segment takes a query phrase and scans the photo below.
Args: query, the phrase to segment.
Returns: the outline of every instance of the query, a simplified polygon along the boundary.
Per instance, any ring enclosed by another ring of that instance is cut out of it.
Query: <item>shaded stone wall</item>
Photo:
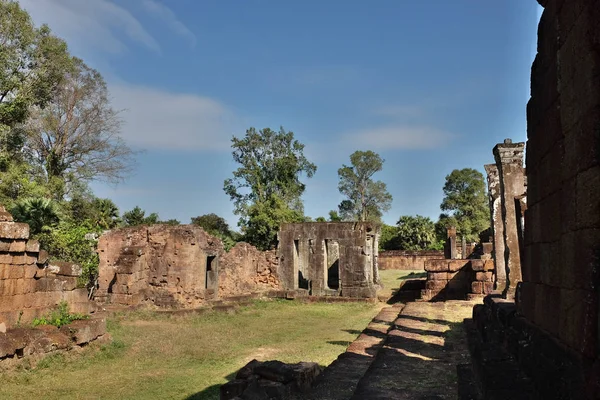
[[[279,277],[279,261],[275,250],[262,252],[250,244],[241,242],[236,244],[229,252],[223,254],[219,261],[219,297],[224,298],[240,295],[275,290],[281,290],[282,286]]]
[[[280,277],[285,290],[306,289],[313,295],[319,296],[328,295],[352,297],[375,297],[379,282],[378,267],[378,240],[380,232],[380,225],[364,222],[316,222],[308,223],[283,224],[279,233],[278,253],[280,260]]]
[[[378,268],[381,270],[424,270],[425,260],[444,259],[444,251],[427,250],[419,251],[389,250],[391,251],[383,251],[379,253],[378,262]]]
[[[29,239],[29,228],[27,224],[13,222],[12,216],[0,205],[0,323],[4,323],[8,326],[15,326],[18,322],[29,323],[35,318],[46,314],[62,301],[68,302],[70,311],[80,313],[88,313],[94,310],[93,304],[88,300],[87,289],[78,286],[78,278],[81,274],[81,267],[71,263],[54,263],[47,265],[48,255],[44,250],[40,251],[40,246],[37,241]]]
[[[199,227],[191,225],[170,226],[157,225],[126,228],[110,231],[100,237],[98,247],[100,259],[99,272],[99,286],[96,296],[98,301],[116,304],[129,305],[144,303],[150,303],[160,306],[183,307],[193,307],[203,304],[206,300],[218,298],[218,283],[219,259],[223,252],[223,245],[219,239],[208,234]]]
[[[544,9],[538,28],[538,48],[531,75],[531,97],[527,107],[527,123],[528,149],[526,156],[528,189],[524,224],[522,278],[516,290],[516,309],[509,301],[488,297],[485,304],[475,308],[474,315],[485,350],[504,357],[496,357],[498,368],[514,372],[508,361],[518,365],[529,380],[535,393],[530,398],[600,399],[599,319],[600,261],[600,0],[538,0]],[[484,379],[484,383],[493,386],[502,379]],[[523,209],[525,204],[519,199],[519,208]],[[481,352],[475,352],[481,359],[485,359]],[[495,351],[493,345],[505,352]]]

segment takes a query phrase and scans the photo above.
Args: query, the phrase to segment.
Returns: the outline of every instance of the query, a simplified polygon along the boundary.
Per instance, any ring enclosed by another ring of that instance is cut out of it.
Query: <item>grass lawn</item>
[[[281,301],[260,301],[250,306],[242,308],[235,314],[216,313],[194,316],[167,316],[149,312],[133,312],[109,319],[109,330],[113,337],[113,342],[100,348],[92,345],[81,354],[49,356],[34,369],[21,369],[0,374],[0,399],[218,399],[218,387],[247,362],[254,358],[261,360],[276,359],[286,362],[313,361],[323,365],[331,363],[374,317],[382,305],[357,303],[335,304],[321,303],[309,304]]]
[[[406,280],[413,279],[426,278],[426,272],[422,270],[380,270],[379,273],[381,281],[384,287],[378,293],[379,296],[383,296],[390,297],[397,291]]]

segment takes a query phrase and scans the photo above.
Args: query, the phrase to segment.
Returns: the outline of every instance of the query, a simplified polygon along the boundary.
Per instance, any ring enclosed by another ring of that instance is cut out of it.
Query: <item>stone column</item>
[[[445,259],[457,259],[456,234],[456,228],[452,226],[447,228],[447,238],[445,248]]]
[[[504,257],[507,281],[505,286],[502,290],[504,297],[514,298],[514,294],[516,290],[517,283],[522,281],[519,242],[519,238],[517,226],[517,218],[522,217],[516,215],[515,204],[515,197],[523,195],[525,190],[524,177],[523,157],[524,153],[524,143],[514,143],[509,139],[505,139],[504,143],[497,144],[493,150],[494,155],[499,174],[502,217],[504,228]]]
[[[495,264],[495,276],[494,289],[502,291],[506,288],[506,273],[504,257],[504,224],[503,224],[500,193],[500,182],[498,174],[498,167],[494,164],[488,164],[484,166],[487,174],[488,191],[490,208],[491,221],[491,225],[493,233],[493,250],[492,252]]]

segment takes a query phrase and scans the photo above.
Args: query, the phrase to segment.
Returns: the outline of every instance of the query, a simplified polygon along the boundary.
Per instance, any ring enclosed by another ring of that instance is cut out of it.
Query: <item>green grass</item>
[[[80,354],[56,355],[42,360],[35,369],[22,369],[0,374],[0,399],[20,399],[218,399],[218,387],[247,362],[254,358],[261,360],[276,359],[286,362],[312,361],[328,366],[345,348],[341,343],[350,343],[377,313],[381,305],[354,303],[324,303],[306,304],[289,301],[260,301],[233,314],[213,313],[197,316],[173,317],[150,312],[136,312],[116,316],[108,321],[108,327],[114,342],[103,346],[93,346]]]
[[[396,292],[405,281],[409,279],[417,279],[426,278],[426,272],[419,270],[410,271],[408,270],[380,270],[379,272],[381,281],[383,285],[383,289],[381,289],[378,293],[379,296],[383,296],[390,297]]]

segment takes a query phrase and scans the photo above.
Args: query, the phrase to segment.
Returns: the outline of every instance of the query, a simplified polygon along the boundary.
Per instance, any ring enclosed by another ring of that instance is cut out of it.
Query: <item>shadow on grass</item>
[[[411,272],[411,273],[399,277],[398,280],[403,280],[411,278],[414,279],[420,279],[428,277],[426,272],[418,272],[420,273]]]

